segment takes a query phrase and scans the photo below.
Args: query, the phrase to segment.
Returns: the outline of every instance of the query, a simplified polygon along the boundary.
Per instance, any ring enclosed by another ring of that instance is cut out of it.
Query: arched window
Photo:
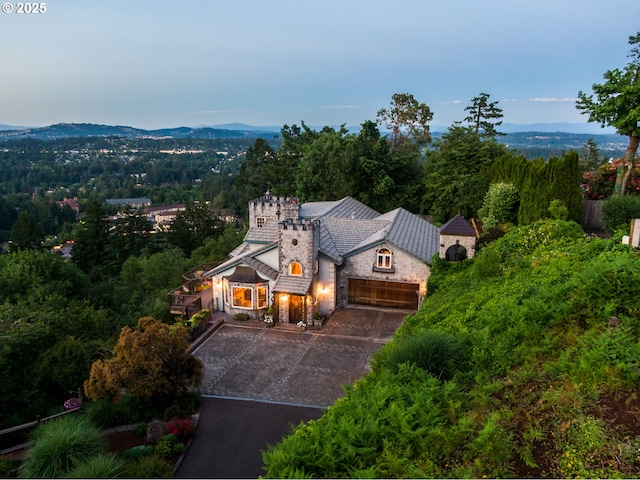
[[[302,276],[302,265],[299,263],[294,261],[290,263],[289,267],[289,271],[290,275],[301,276]]]
[[[392,267],[391,258],[391,254],[390,250],[386,248],[383,248],[377,251],[377,268],[386,268],[388,269]]]

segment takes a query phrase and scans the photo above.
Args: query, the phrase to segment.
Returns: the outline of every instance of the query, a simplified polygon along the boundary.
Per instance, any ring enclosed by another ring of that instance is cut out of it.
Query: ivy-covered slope
[[[635,391],[640,384],[640,257],[617,239],[606,240],[585,236],[580,227],[572,222],[544,221],[511,230],[507,235],[483,249],[475,259],[451,266],[436,260],[429,284],[430,293],[419,312],[407,318],[392,342],[377,353],[371,373],[355,384],[320,419],[299,425],[290,435],[264,453],[267,477],[622,477],[640,475],[640,402]]]

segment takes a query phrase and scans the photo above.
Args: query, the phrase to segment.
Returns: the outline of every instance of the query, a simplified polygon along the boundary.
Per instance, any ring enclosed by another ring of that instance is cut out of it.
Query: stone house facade
[[[232,251],[227,261],[204,274],[213,286],[213,308],[231,314],[243,313],[257,319],[271,309],[277,322],[314,324],[338,308],[359,305],[404,309],[410,311],[418,309],[426,294],[431,258],[441,250],[441,230],[420,217],[400,208],[383,215],[349,196],[337,201],[301,203],[295,198],[274,197],[268,194],[249,203],[249,230],[242,244]],[[456,240],[465,246],[469,240],[463,235]]]

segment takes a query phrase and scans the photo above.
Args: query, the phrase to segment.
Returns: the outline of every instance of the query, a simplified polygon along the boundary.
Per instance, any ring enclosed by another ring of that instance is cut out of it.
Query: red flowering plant
[[[583,177],[581,188],[583,192],[584,198],[591,200],[603,200],[609,197],[613,194],[617,173],[617,169],[619,164],[624,161],[622,158],[611,163],[606,163],[600,166],[597,170],[585,173]],[[627,183],[625,193],[631,195],[640,195],[640,163],[635,163]]]
[[[166,422],[165,427],[167,433],[175,435],[181,443],[185,443],[188,439],[192,437],[195,429],[192,421],[188,418],[179,418],[175,417]]]

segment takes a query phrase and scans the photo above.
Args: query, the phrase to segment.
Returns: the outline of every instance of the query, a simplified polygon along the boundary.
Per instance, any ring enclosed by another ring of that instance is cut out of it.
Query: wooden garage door
[[[348,278],[348,304],[355,304],[368,305],[406,309],[417,310],[418,306],[418,295],[419,285],[417,284]]]

